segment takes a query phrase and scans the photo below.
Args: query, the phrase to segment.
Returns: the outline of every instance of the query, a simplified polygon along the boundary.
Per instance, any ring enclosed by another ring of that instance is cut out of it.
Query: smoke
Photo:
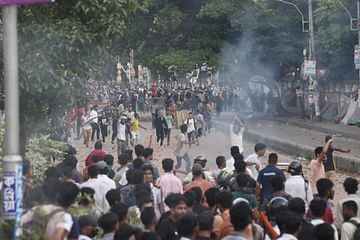
[[[261,60],[259,54],[266,50],[262,49],[260,45],[256,41],[255,35],[256,19],[257,14],[251,9],[246,9],[248,10],[235,15],[231,20],[231,25],[240,27],[239,35],[234,42],[226,41],[223,45],[220,58],[221,79],[226,82],[239,84],[242,85],[246,84],[255,76],[261,76],[266,79],[271,81],[274,80],[274,70],[264,64]]]

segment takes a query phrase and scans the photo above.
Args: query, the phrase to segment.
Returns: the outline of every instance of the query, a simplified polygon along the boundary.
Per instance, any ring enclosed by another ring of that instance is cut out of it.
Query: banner
[[[316,74],[316,61],[309,60],[305,60],[304,65],[304,76],[315,76]]]
[[[355,67],[356,69],[360,69],[360,47],[359,45],[355,45],[354,50],[354,61]]]

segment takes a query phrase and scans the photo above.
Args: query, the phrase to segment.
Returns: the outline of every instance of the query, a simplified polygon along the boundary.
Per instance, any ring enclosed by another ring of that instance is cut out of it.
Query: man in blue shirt
[[[276,167],[276,165],[278,161],[278,157],[276,153],[270,153],[269,156],[268,160],[268,164],[265,168],[260,171],[257,180],[258,184],[257,188],[258,188],[257,194],[260,195],[260,203],[262,203],[263,202],[265,198],[270,197],[272,193],[272,187],[270,181],[270,179],[274,176],[278,176],[282,177],[285,182],[286,179],[284,173],[280,169]]]

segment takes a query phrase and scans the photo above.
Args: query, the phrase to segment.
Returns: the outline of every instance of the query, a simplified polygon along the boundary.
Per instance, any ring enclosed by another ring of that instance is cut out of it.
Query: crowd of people
[[[84,171],[79,173],[78,162],[74,149],[65,156],[63,161],[55,167],[50,167],[46,170],[44,182],[38,186],[31,186],[31,163],[24,160],[24,197],[22,207],[26,210],[21,218],[22,236],[29,237],[36,232],[41,239],[86,239],[121,240],[129,239],[160,240],[176,240],[237,239],[241,240],[254,239],[295,239],[340,240],[358,239],[360,232],[360,198],[358,194],[358,180],[348,177],[343,184],[347,196],[338,200],[334,206],[334,182],[326,176],[324,162],[329,151],[339,150],[332,146],[333,139],[327,136],[325,146],[314,149],[315,156],[310,165],[311,172],[309,181],[304,178],[302,162],[295,160],[291,161],[285,171],[278,166],[278,155],[274,153],[266,154],[266,146],[260,142],[254,145],[254,153],[244,158],[242,146],[239,140],[244,128],[242,121],[236,117],[231,125],[232,144],[237,143],[230,148],[231,158],[227,159],[223,156],[211,156],[211,160],[216,162],[217,168],[214,172],[207,169],[207,158],[202,155],[197,156],[192,163],[185,150],[195,143],[191,134],[186,137],[188,125],[184,123],[181,128],[175,153],[176,160],[169,158],[162,159],[160,166],[153,160],[154,150],[135,143],[132,149],[121,149],[117,157],[105,152],[101,140],[96,142],[93,149],[86,158]],[[184,158],[186,165],[184,174],[179,172]],[[267,156],[267,165],[263,166],[262,159]]]

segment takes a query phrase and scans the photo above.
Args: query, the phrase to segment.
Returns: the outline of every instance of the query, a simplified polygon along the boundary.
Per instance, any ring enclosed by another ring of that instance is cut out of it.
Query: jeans
[[[167,144],[168,145],[170,145],[170,139],[171,133],[171,129],[170,128],[166,130]]]
[[[118,156],[122,153],[127,149],[127,145],[126,141],[118,139],[117,140],[117,154]]]
[[[186,164],[186,172],[190,172],[191,170],[191,161],[189,156],[186,152],[183,156],[176,156],[176,159],[177,163],[175,167],[175,169],[177,169],[181,168],[182,163],[182,159],[184,159]]]
[[[196,132],[194,131],[190,131],[192,132],[187,133],[189,144],[189,148],[191,148],[191,142],[195,140],[196,134]]]
[[[95,133],[96,131],[96,137],[98,141],[100,137],[100,135],[99,137],[100,133],[100,129],[98,124],[96,123],[91,123],[92,129],[91,141],[95,140],[94,139]]]

